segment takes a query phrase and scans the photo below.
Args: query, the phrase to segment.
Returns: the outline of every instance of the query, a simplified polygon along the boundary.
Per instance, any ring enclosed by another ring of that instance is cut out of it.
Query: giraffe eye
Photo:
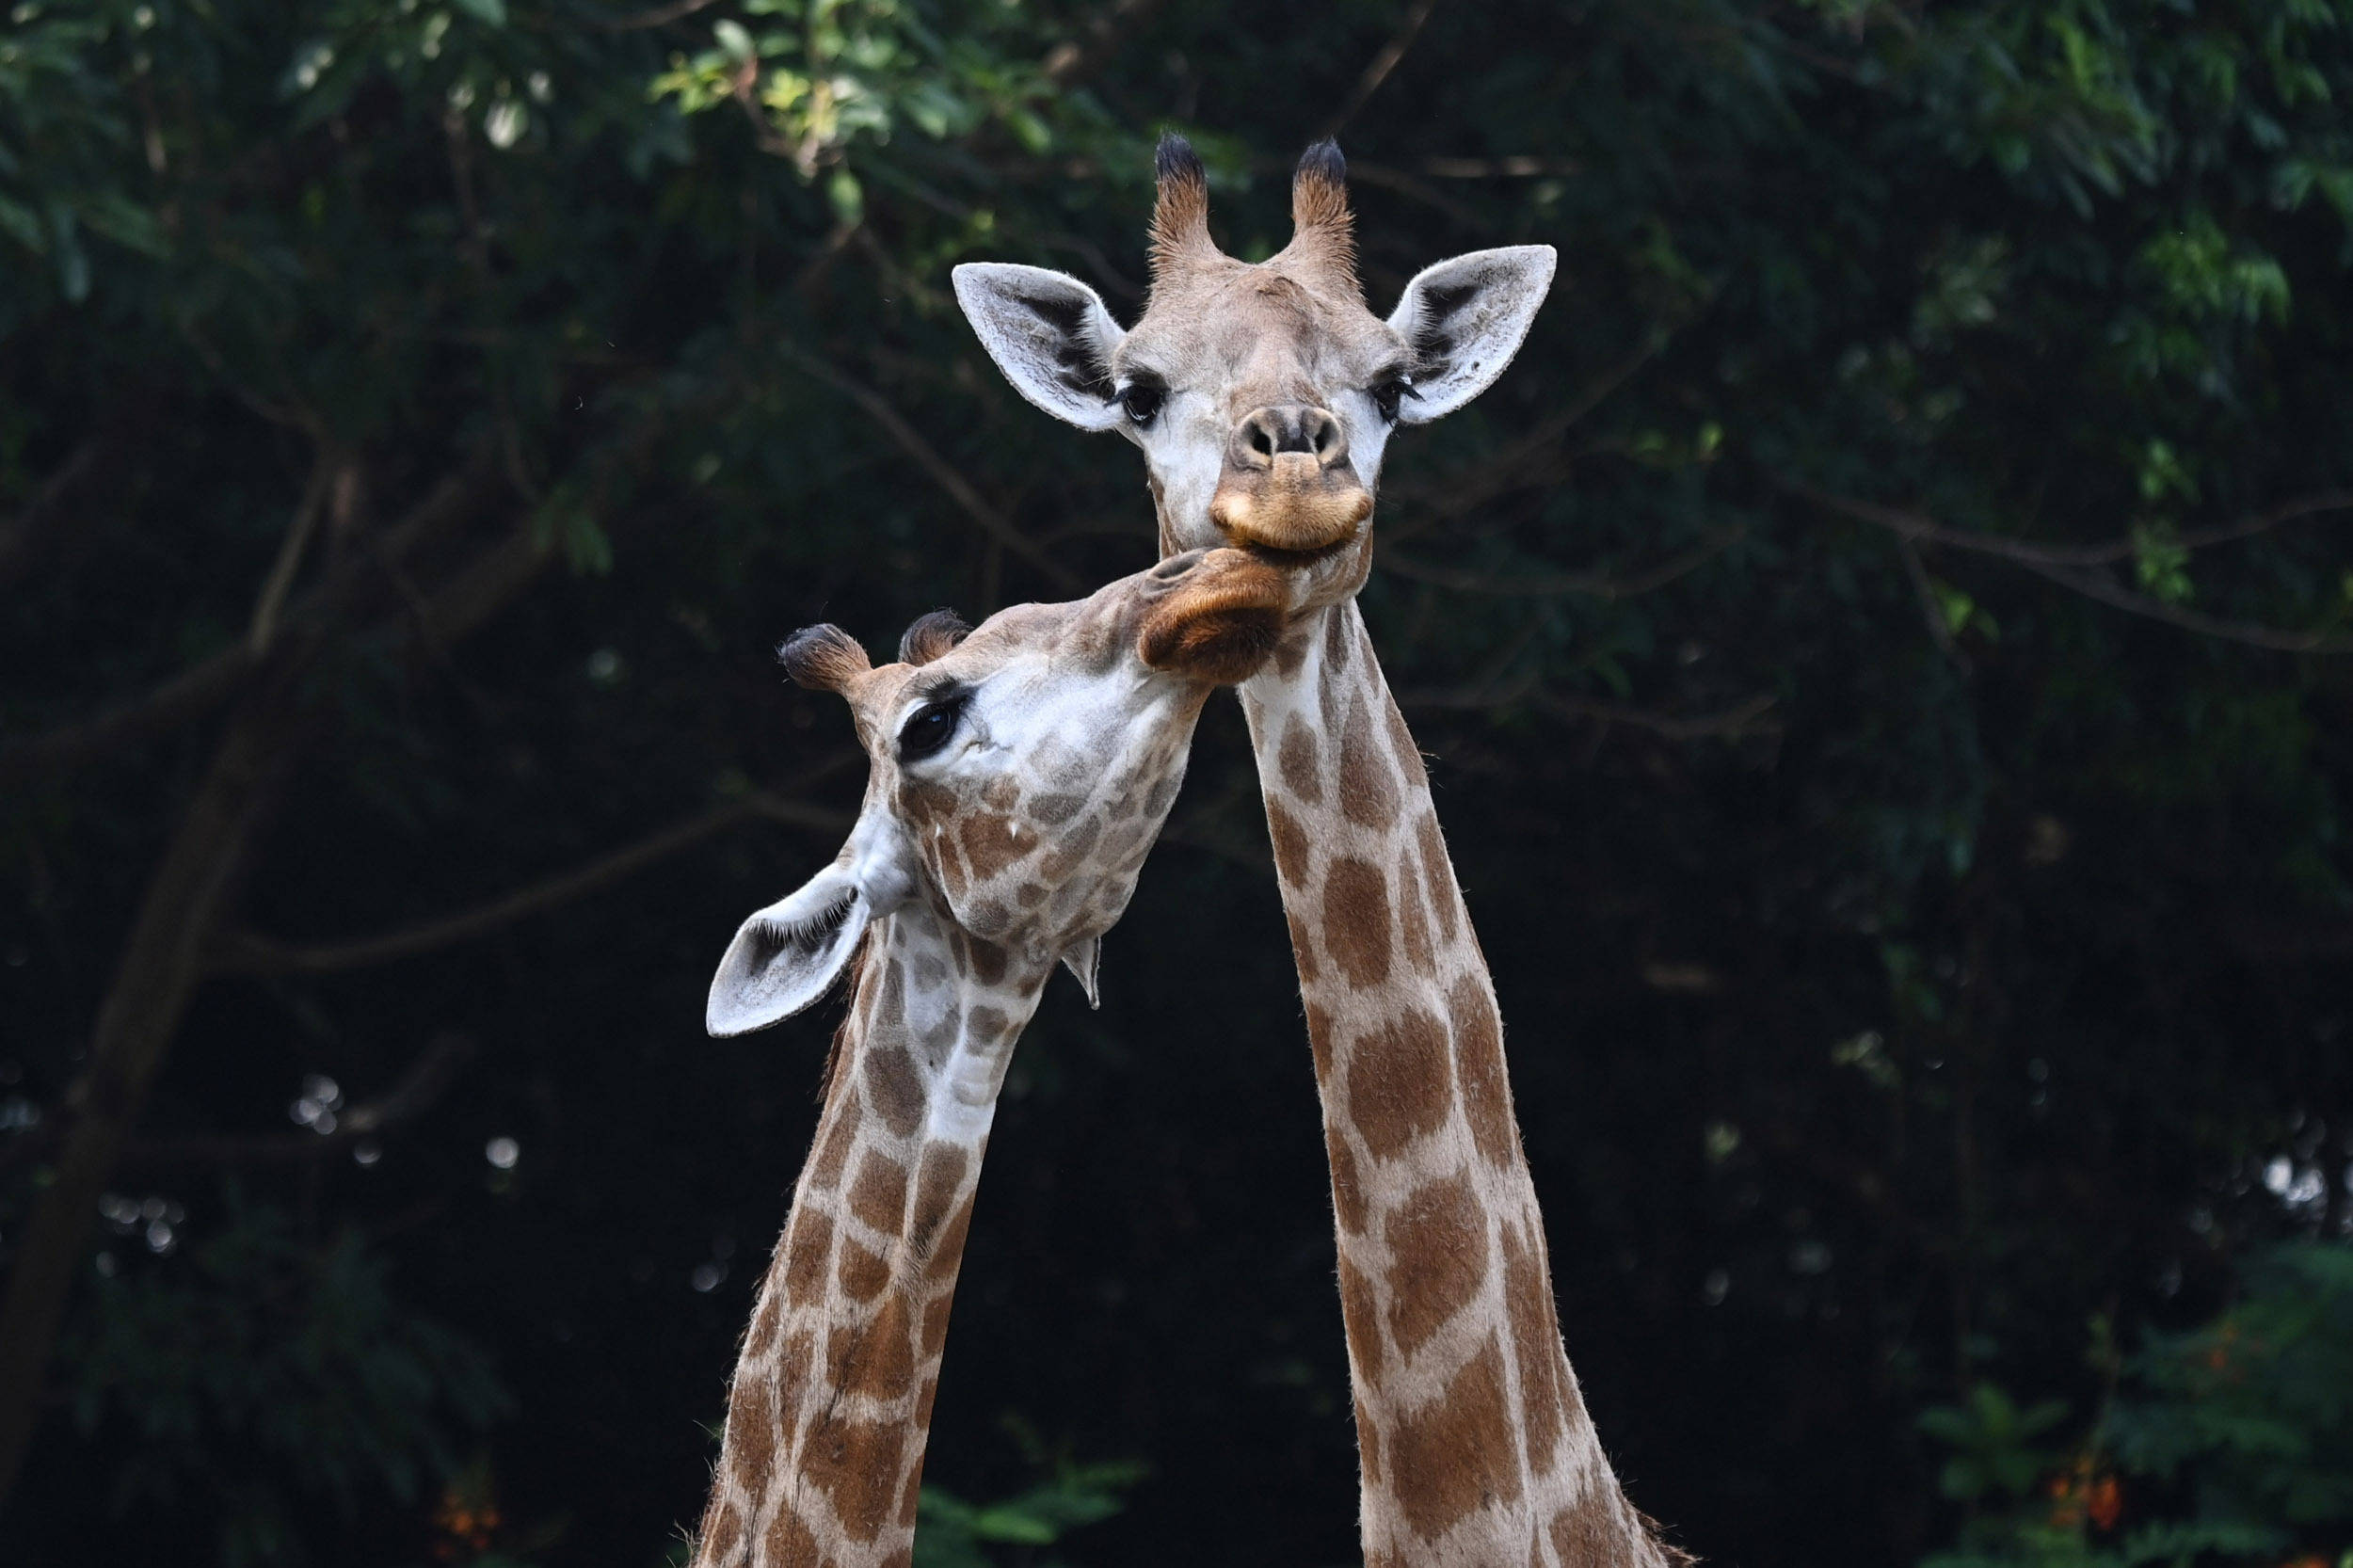
[[[1119,402],[1127,418],[1139,427],[1148,426],[1160,411],[1166,397],[1166,389],[1150,383],[1140,382],[1131,385],[1119,393]]]
[[[1398,418],[1402,398],[1411,392],[1410,384],[1401,377],[1392,376],[1375,385],[1369,393],[1382,418],[1387,423],[1395,423]]]
[[[971,694],[960,691],[942,696],[920,708],[904,725],[897,740],[901,763],[919,761],[938,754],[955,735]]]

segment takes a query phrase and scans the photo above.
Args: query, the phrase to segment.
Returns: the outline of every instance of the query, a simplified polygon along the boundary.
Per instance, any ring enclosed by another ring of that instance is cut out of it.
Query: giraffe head
[[[1432,265],[1413,279],[1385,322],[1367,309],[1357,279],[1343,158],[1329,139],[1307,149],[1293,178],[1291,242],[1263,264],[1245,264],[1223,254],[1209,236],[1206,174],[1190,146],[1171,134],[1160,145],[1148,306],[1131,328],[1122,330],[1092,288],[1063,273],[1017,264],[968,264],[954,269],[954,289],[983,344],[1021,394],[1050,413],[1088,430],[1118,429],[1144,450],[1160,518],[1163,552],[1221,545],[1345,556],[1356,569],[1327,576],[1326,585],[1342,596],[1360,585],[1370,558],[1369,520],[1385,448],[1396,424],[1428,422],[1465,405],[1493,381],[1519,348],[1554,275],[1555,251],[1540,245],[1475,251]]]
[[[714,1035],[736,1035],[780,1020],[816,1001],[849,963],[870,925],[917,903],[962,936],[949,946],[964,953],[979,943],[1042,979],[1060,956],[1094,996],[1097,942],[1122,912],[1182,779],[1193,727],[1211,687],[1246,679],[1271,653],[1287,615],[1318,570],[1282,571],[1242,552],[1224,550],[1179,554],[1072,603],[1011,606],[969,632],[944,611],[921,618],[903,637],[900,661],[874,667],[857,643],[831,625],[804,629],[779,653],[794,680],[845,696],[871,766],[862,810],[840,856],[796,892],[747,919],[725,955],[710,993],[706,1025]]]

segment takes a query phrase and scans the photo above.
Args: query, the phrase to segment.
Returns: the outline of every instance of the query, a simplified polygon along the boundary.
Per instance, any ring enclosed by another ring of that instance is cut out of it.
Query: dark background
[[[2181,1561],[2332,1563],[2353,1537],[2353,1279],[2347,1279],[2353,521],[2353,5],[1357,3],[1286,10],[1168,0],[767,0],[761,4],[104,0],[21,6],[0,22],[0,1242],[17,1350],[0,1394],[31,1446],[0,1516],[9,1561],[654,1564],[698,1512],[735,1343],[808,1140],[831,1006],[747,1041],[702,1037],[701,993],[734,924],[833,856],[863,776],[840,704],[786,688],[768,649],[820,617],[887,649],[918,613],[1068,597],[1149,562],[1152,522],[1136,453],[1050,423],[1000,382],[946,292],[961,259],[1063,265],[1136,312],[1153,136],[1176,125],[1209,159],[1220,241],[1254,259],[1283,243],[1290,160],[1334,130],[1350,156],[1370,303],[1446,254],[1511,242],[1558,246],[1561,275],[1518,361],[1472,408],[1392,447],[1366,614],[1420,744],[1497,987],[1570,1354],[1629,1495],[1683,1545],[1724,1564],[2108,1563],[2175,1528]],[[1221,697],[1132,908],[1106,944],[1100,1013],[1059,979],[1021,1047],[997,1123],[932,1435],[926,1563],[1353,1562],[1353,1447],[1312,1079],[1242,726]],[[25,1356],[42,1301],[63,1301],[54,1355]]]

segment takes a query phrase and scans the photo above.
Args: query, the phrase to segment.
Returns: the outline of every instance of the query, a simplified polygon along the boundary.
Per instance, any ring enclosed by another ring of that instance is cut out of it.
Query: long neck
[[[887,1568],[910,1561],[922,1463],[949,1315],[995,1103],[1015,1042],[1035,1007],[1048,968],[1033,971],[917,906],[891,916],[872,935],[815,1136],[733,1376],[721,1451],[694,1560],[696,1568]]]
[[[1337,1232],[1338,1272],[1359,1433],[1363,1543],[1368,1564],[1534,1563],[1574,1568],[1670,1561],[1618,1486],[1591,1423],[1558,1331],[1544,1228],[1513,1110],[1494,988],[1445,849],[1423,767],[1351,600],[1296,627],[1266,671],[1242,688],[1302,988],[1323,1113]]]

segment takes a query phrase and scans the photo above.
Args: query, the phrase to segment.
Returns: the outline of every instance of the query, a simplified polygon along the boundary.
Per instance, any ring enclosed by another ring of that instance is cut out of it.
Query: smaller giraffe
[[[1246,678],[1265,660],[1316,568],[1285,571],[1234,550],[1174,557],[1074,603],[1010,607],[967,635],[952,616],[936,613],[908,630],[897,663],[872,668],[859,646],[829,625],[800,632],[779,650],[793,680],[846,696],[871,768],[862,811],[840,856],[795,893],[746,920],[720,963],[706,1020],[715,1036],[756,1031],[809,1006],[851,969],[855,1001],[838,1035],[818,1129],[733,1376],[721,1453],[694,1559],[696,1568],[880,1568],[910,1561],[922,1462],[948,1318],[983,1157],[1011,1052],[1059,959],[1095,998],[1098,941],[1122,912],[1181,782],[1193,728],[1211,687]]]

